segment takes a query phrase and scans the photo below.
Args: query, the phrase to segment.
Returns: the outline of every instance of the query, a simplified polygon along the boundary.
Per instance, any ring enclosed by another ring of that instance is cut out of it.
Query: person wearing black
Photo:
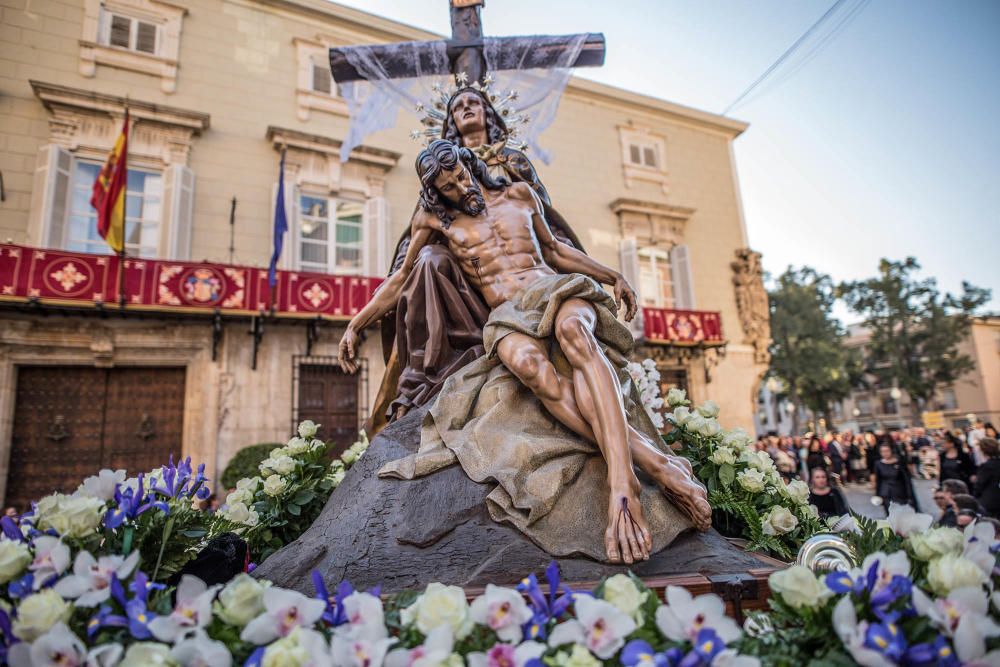
[[[809,440],[809,452],[806,461],[810,474],[813,469],[818,468],[827,469],[828,465],[827,459],[822,450],[822,442],[818,436],[812,435]]]
[[[952,479],[944,481],[934,493],[934,501],[941,510],[942,514],[934,525],[941,527],[957,527],[957,509],[954,502],[955,495],[968,494],[969,488],[959,480]]]
[[[968,453],[963,450],[962,442],[951,433],[946,433],[943,448],[943,452],[940,458],[940,480],[955,479],[962,481],[971,488],[972,484],[972,478],[975,473],[975,465]]]
[[[809,503],[816,507],[821,518],[839,517],[848,513],[847,504],[839,489],[834,488],[829,485],[828,473],[825,469],[817,467],[812,470],[810,478],[810,490]]]
[[[1000,444],[996,439],[989,437],[984,437],[979,442],[980,449],[986,459],[977,471],[974,495],[982,506],[987,514],[995,518],[1000,518]]]
[[[886,441],[879,445],[879,459],[875,465],[875,475],[873,483],[874,493],[882,499],[883,506],[887,512],[891,503],[915,505],[909,474],[905,462],[896,454],[892,445]]]

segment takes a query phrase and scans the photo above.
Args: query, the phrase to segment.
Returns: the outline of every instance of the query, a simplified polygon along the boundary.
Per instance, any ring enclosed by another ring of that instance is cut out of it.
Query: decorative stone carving
[[[770,333],[768,296],[763,284],[763,271],[761,263],[761,254],[748,248],[743,248],[736,251],[737,260],[731,263],[734,274],[733,280],[738,311],[746,342],[753,346],[755,364],[769,364],[770,356],[768,349],[771,341]]]
[[[611,210],[618,216],[622,238],[635,238],[641,247],[652,246],[670,248],[683,243],[685,226],[695,211],[691,208],[635,199],[619,198],[610,203]]]

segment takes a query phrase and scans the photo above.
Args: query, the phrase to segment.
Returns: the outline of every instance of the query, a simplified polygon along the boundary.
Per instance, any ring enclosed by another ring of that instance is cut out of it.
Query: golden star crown
[[[471,87],[483,93],[503,120],[507,128],[506,146],[523,151],[527,149],[527,144],[520,136],[520,127],[529,122],[530,116],[520,113],[513,104],[518,98],[518,91],[510,90],[505,95],[493,89],[492,84],[496,82],[492,73],[484,77],[482,84],[478,81],[468,82],[468,75],[462,71],[455,76],[455,84],[448,86],[438,83],[431,86],[436,96],[427,103],[420,102],[416,106],[416,111],[421,117],[422,129],[413,130],[410,134],[411,139],[418,140],[425,146],[440,136],[448,111],[448,103],[455,94],[463,88]]]

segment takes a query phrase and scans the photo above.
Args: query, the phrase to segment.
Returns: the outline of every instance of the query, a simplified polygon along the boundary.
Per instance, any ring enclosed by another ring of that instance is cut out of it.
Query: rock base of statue
[[[434,581],[465,587],[471,593],[489,583],[511,585],[530,572],[540,575],[553,558],[511,526],[495,523],[487,513],[485,499],[492,485],[473,483],[457,465],[416,480],[381,479],[376,474],[383,464],[415,451],[420,439],[420,426],[425,410],[417,410],[383,430],[333,493],[319,518],[299,539],[270,556],[254,574],[307,594],[313,594],[312,571],[320,571],[328,585],[345,579],[361,590],[380,585],[385,593],[421,588]],[[669,547],[630,569],[657,588],[673,582],[700,593],[712,590],[734,601],[742,598],[744,608],[754,608],[766,598],[766,576],[778,563],[746,553],[715,532],[683,534]],[[559,558],[563,581],[583,585],[629,569],[582,558]]]

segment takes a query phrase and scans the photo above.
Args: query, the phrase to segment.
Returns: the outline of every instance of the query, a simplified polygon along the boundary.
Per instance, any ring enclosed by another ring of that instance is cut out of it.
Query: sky
[[[845,0],[826,24],[753,93],[727,114],[751,125],[734,145],[750,246],[763,253],[764,268],[775,276],[789,266],[811,266],[841,282],[875,276],[880,258],[917,257],[924,277],[934,277],[943,291],[958,293],[964,280],[994,292],[987,310],[1000,311],[1000,0]],[[561,0],[488,0],[483,13],[487,36],[603,32],[608,43],[604,67],[579,69],[578,76],[720,114],[831,6],[834,0],[618,0],[614,2]],[[441,34],[449,34],[448,0],[337,0],[345,4]],[[860,319],[840,304],[835,313],[847,323]]]

